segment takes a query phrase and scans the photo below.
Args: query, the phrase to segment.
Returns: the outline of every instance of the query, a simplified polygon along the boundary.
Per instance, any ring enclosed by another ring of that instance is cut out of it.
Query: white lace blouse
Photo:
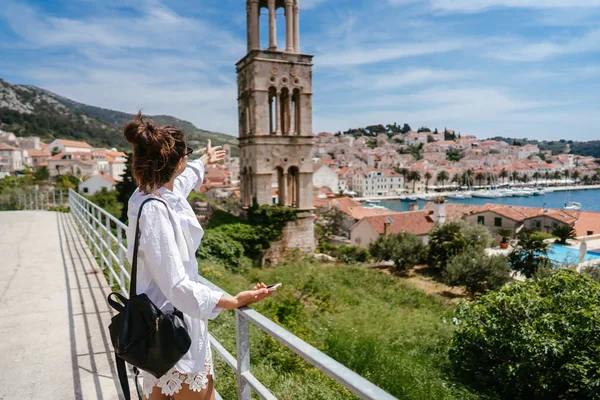
[[[174,306],[183,313],[192,341],[191,348],[172,370],[159,379],[149,374],[142,373],[144,394],[148,397],[157,384],[165,395],[171,395],[180,389],[183,382],[188,383],[191,389],[199,391],[206,386],[208,374],[212,374],[212,358],[208,337],[207,322],[218,315],[221,309],[215,306],[222,296],[221,292],[215,291],[198,282],[198,266],[195,253],[199,246],[204,233],[191,207],[186,199],[191,191],[200,187],[204,176],[204,166],[200,160],[190,161],[182,174],[176,178],[173,192],[163,187],[158,190],[158,195],[147,195],[136,190],[129,200],[128,210],[129,224],[127,233],[128,243],[127,258],[132,261],[136,222],[140,205],[151,196],[161,198],[169,207],[157,201],[149,202],[144,206],[140,220],[140,229],[141,233],[138,256],[137,293],[145,293],[155,305],[164,311],[172,311]]]

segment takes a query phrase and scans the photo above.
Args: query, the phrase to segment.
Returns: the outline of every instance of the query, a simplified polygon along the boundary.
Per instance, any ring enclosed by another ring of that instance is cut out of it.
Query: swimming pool
[[[565,264],[576,264],[580,263],[579,258],[579,249],[575,248],[571,248],[563,245],[556,244],[552,244],[550,247],[549,258],[556,263]],[[584,262],[596,260],[600,260],[600,253],[588,251],[584,260]]]

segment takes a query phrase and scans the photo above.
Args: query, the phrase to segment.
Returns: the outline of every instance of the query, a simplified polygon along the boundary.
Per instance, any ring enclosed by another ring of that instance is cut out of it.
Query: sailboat
[[[582,209],[582,203],[578,202],[570,201],[570,189],[568,189],[565,198],[565,204],[564,209],[567,210],[577,211]]]

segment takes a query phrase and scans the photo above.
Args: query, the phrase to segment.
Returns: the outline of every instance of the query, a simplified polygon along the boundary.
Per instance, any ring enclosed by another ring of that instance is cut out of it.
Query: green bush
[[[497,290],[510,280],[510,275],[511,269],[507,259],[504,255],[489,256],[477,249],[469,248],[466,251],[456,256],[450,260],[444,272],[444,278],[447,283],[452,286],[464,286],[471,297],[474,298],[477,293],[485,293],[490,290]]]
[[[536,239],[538,240],[542,240],[542,241],[555,238],[552,234],[543,232],[539,232],[537,231],[530,234],[531,237]]]
[[[428,248],[419,237],[413,234],[404,232],[382,236],[370,245],[369,250],[372,256],[379,260],[392,260],[394,263],[394,268],[399,271],[407,271],[415,266],[426,262],[428,257]]]
[[[471,225],[461,221],[458,222],[449,222],[438,226],[431,232],[429,244],[430,250],[430,259],[431,263],[445,269],[449,260],[471,247],[482,250],[490,246],[494,239],[486,228],[480,225]]]
[[[222,225],[240,223],[240,218],[236,216],[226,212],[219,210],[215,210],[212,214],[206,226],[206,229],[216,228]]]
[[[499,291],[482,296],[478,301],[461,303],[456,309],[454,320],[456,328],[449,353],[449,357],[456,375],[466,383],[484,391],[489,391],[503,399],[600,399],[600,345],[600,284],[572,270],[562,270],[540,280],[531,280],[506,286]]]
[[[247,220],[250,225],[263,228],[262,233],[269,242],[280,240],[284,227],[285,228],[288,222],[295,221],[297,220],[297,210],[292,207],[272,205],[263,205],[259,206],[255,205],[248,209],[248,216]]]
[[[369,251],[372,257],[377,260],[383,261],[387,261],[392,260],[394,247],[397,241],[396,235],[392,234],[387,235],[381,235],[374,241],[370,243],[369,247]]]
[[[262,227],[258,226],[257,227],[241,223],[218,226],[220,227],[213,229],[213,231],[219,232],[225,235],[230,239],[241,244],[243,246],[245,255],[255,261],[259,261],[261,258],[264,251],[270,247],[270,243],[268,235],[264,231]]]
[[[201,245],[197,251],[197,256],[201,259],[212,259],[219,262],[228,270],[238,273],[250,267],[250,261],[244,256],[244,248],[241,244],[222,232],[214,230],[206,230]]]
[[[369,252],[365,249],[355,246],[340,246],[338,249],[337,259],[341,261],[350,264],[365,263],[369,258]]]
[[[597,266],[589,266],[584,268],[581,272],[595,281],[599,283],[600,283],[600,266],[596,265]]]
[[[122,205],[119,201],[117,197],[117,191],[113,190],[109,192],[106,188],[102,188],[102,189],[93,195],[85,196],[89,200],[115,217],[118,218],[121,216],[121,209]]]
[[[48,211],[53,211],[65,213],[69,213],[70,211],[70,207],[68,206],[53,206],[48,208]]]

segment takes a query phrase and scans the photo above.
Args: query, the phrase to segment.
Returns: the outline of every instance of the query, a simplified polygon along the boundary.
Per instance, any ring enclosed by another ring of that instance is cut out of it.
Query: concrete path
[[[113,314],[105,299],[110,291],[103,275],[76,228],[70,214],[41,211],[20,211],[16,212],[0,212],[0,400],[49,399],[118,399],[120,391],[113,354],[107,327]]]

